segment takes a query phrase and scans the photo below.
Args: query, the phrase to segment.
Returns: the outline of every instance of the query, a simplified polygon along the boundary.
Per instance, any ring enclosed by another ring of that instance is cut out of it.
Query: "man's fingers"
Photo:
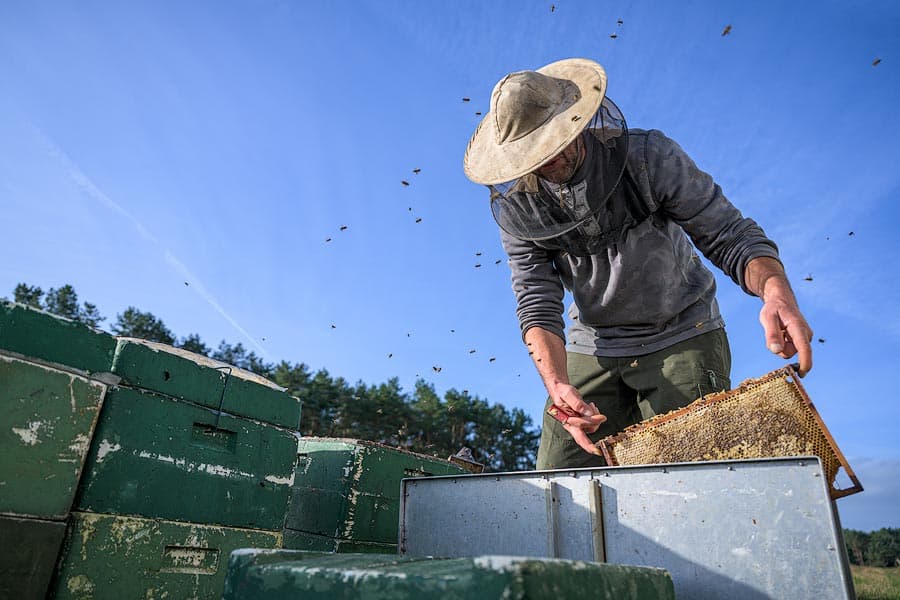
[[[798,374],[801,377],[805,376],[812,368],[812,350],[811,341],[813,336],[813,332],[803,321],[791,323],[787,329],[793,346],[791,354],[785,358],[790,358],[797,352],[800,366]]]
[[[607,420],[605,416],[600,414],[587,417],[572,416],[568,418],[565,424],[584,430],[590,433],[595,432],[603,422]]]
[[[560,394],[559,399],[561,401],[569,408],[577,414],[586,415],[594,414],[597,410],[584,402],[577,390],[574,386],[568,386],[566,390]]]
[[[764,329],[765,335],[766,346],[772,353],[780,355],[784,350],[785,344],[781,321],[777,314],[768,312],[764,309],[760,314],[760,322]]]
[[[600,456],[602,456],[602,454],[598,448],[597,449],[584,431],[576,427],[569,425],[565,425],[566,430],[570,433],[577,444],[588,453]]]

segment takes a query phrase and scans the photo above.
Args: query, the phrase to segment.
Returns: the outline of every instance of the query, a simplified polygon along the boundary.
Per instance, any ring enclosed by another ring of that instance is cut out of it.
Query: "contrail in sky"
[[[163,248],[158,238],[151,233],[137,218],[99,189],[69,157],[64,151],[47,136],[35,124],[30,124],[35,135],[50,156],[60,163],[66,173],[82,191],[95,200],[113,211],[130,222],[144,239],[163,249],[165,261],[184,279],[191,282],[191,288],[234,328],[261,354],[267,354],[260,344],[231,316],[224,309],[182,262],[167,249]]]

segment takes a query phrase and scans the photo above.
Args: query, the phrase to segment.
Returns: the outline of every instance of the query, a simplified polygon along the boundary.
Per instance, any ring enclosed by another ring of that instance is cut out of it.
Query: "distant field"
[[[885,568],[871,567],[862,567],[851,565],[851,571],[854,585],[858,600],[900,600],[900,567]]]

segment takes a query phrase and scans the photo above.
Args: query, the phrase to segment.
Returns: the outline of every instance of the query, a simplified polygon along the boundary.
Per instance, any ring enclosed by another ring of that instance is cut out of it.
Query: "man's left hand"
[[[799,354],[799,376],[804,377],[812,368],[812,346],[813,332],[800,311],[793,293],[785,277],[776,275],[767,279],[762,296],[764,303],[759,316],[759,320],[765,331],[766,347],[773,353],[787,360]]]
[[[748,289],[763,300],[763,306],[760,312],[759,320],[765,332],[766,345],[769,350],[782,358],[789,359],[799,354],[799,376],[804,377],[812,368],[812,346],[813,332],[800,311],[798,304],[780,261],[770,257],[757,257],[748,262],[745,273],[745,281]]]

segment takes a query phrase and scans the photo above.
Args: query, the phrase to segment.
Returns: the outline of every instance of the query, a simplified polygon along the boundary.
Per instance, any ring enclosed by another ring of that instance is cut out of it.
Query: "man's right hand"
[[[551,388],[550,393],[553,404],[548,410],[548,414],[558,420],[579,446],[587,452],[596,455],[601,455],[601,453],[589,438],[587,434],[596,432],[600,425],[607,420],[605,416],[601,414],[594,403],[585,403],[577,389],[572,385],[565,383],[557,383]]]

